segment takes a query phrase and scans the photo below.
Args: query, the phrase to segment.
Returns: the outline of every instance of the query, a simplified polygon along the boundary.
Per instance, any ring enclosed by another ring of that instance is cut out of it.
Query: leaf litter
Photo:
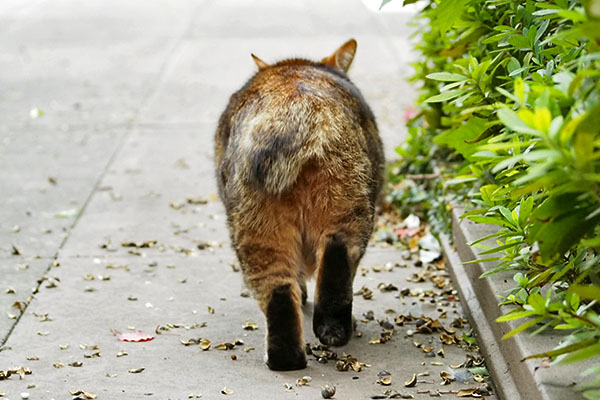
[[[7,371],[0,370],[0,381],[3,380],[9,379],[10,377],[14,375],[18,375],[20,380],[21,380],[27,375],[31,375],[33,371],[23,366],[19,366],[21,367],[16,367],[5,370]]]
[[[386,319],[377,321],[383,329],[375,344],[383,344],[392,339],[395,332],[393,324],[399,327],[410,325],[414,326],[414,333],[425,335],[437,334],[441,345],[456,345],[462,342],[456,335],[457,331],[465,326],[466,320],[457,317],[451,324],[445,326],[439,319],[423,315],[417,317],[409,314],[398,314],[391,322]],[[419,265],[414,266],[423,269],[412,276],[415,282],[432,282],[439,291],[425,290],[413,287],[409,289],[400,289],[395,283],[383,282],[376,286],[383,296],[391,296],[395,294],[397,298],[412,297],[420,300],[445,298],[451,301],[458,301],[456,292],[452,293],[449,279],[445,271],[437,266],[424,261]],[[317,362],[326,363],[330,360],[335,360],[335,368],[339,371],[350,371],[359,372],[369,365],[343,352],[341,358],[327,346],[307,344],[307,354],[314,356]],[[490,393],[489,385],[485,383],[476,387],[450,391],[428,390],[429,394],[454,394],[460,397],[479,397]],[[200,338],[180,341],[184,345],[198,345],[203,351],[212,348],[218,350],[233,350],[235,346],[242,345],[244,341],[223,342],[213,347],[209,339]],[[124,333],[112,332],[122,341],[138,341],[153,340],[154,336],[145,334],[141,331]],[[483,365],[483,359],[477,356],[467,355],[467,359],[460,365],[451,365],[450,368],[478,368]],[[200,326],[177,324],[165,324],[156,326],[155,334],[160,335],[175,329],[193,329]],[[398,267],[406,267],[403,262],[382,266],[373,266],[370,273],[380,274]],[[386,386],[393,384],[391,374],[384,370],[377,374],[379,385]],[[155,240],[146,242],[123,242],[123,247],[148,248],[156,246]],[[412,394],[386,390],[381,398],[414,398]],[[336,387],[332,385],[322,387],[322,398],[331,398],[335,395]],[[373,300],[373,291],[364,286],[355,295],[361,296],[366,300]],[[421,374],[415,373],[404,385],[411,388],[418,385]],[[144,337],[151,337],[144,340],[126,340],[121,337],[137,333]],[[242,329],[249,331],[258,330],[258,325],[247,320]],[[309,384],[310,377],[297,378],[296,386],[300,387]],[[368,323],[375,320],[374,312],[370,311],[361,322]],[[421,345],[420,350],[436,353],[443,352],[443,348],[435,352],[435,349],[429,350],[433,346]],[[106,268],[113,269],[119,268],[130,270],[126,265],[117,266],[110,264]],[[145,368],[129,369],[129,373],[141,373]],[[234,393],[224,387],[220,393],[227,395]],[[445,371],[443,378],[455,375],[450,372]],[[410,238],[424,237],[418,233],[414,233]],[[214,313],[214,309],[208,305],[209,313]],[[119,352],[117,356],[127,355],[127,352]],[[482,374],[472,374],[474,380],[477,375],[484,377]],[[243,350],[251,351],[252,347],[247,347]],[[443,363],[435,364],[432,361],[431,365],[443,365]]]
[[[414,340],[415,348],[419,349],[425,357],[446,357],[447,346],[453,346],[465,349],[465,361],[459,364],[447,364],[437,361],[428,364],[434,367],[448,366],[451,370],[438,369],[443,386],[448,387],[458,384],[479,383],[476,387],[442,391],[438,389],[418,390],[407,396],[419,393],[426,393],[433,397],[449,394],[461,397],[478,397],[490,395],[491,389],[484,374],[483,359],[478,353],[479,350],[471,334],[460,330],[467,329],[468,323],[466,319],[457,317],[449,323],[445,321],[452,310],[455,314],[461,309],[454,306],[459,300],[457,292],[452,288],[452,283],[441,252],[441,247],[426,225],[421,224],[418,217],[410,216],[404,220],[398,221],[395,236],[389,220],[378,222],[378,226],[387,233],[378,232],[374,235],[382,247],[388,247],[393,244],[404,249],[401,256],[404,261],[398,262],[393,268],[412,264],[416,270],[407,279],[412,285],[408,288],[401,288],[393,281],[380,282],[376,287],[385,296],[393,296],[399,299],[402,306],[411,301],[414,306],[417,302],[430,303],[435,307],[435,314],[425,313],[419,316],[408,313],[396,313],[392,310],[385,310],[397,315],[390,320],[386,318],[381,320],[376,319],[373,311],[366,312],[360,322],[368,324],[376,320],[383,329],[380,336],[371,338],[368,343],[373,344],[383,344],[388,336],[391,340],[402,326],[405,330],[405,339],[417,335],[428,340]],[[404,383],[405,387],[415,389],[422,384],[434,384],[434,380],[423,380],[419,378],[425,374],[415,370]],[[361,267],[361,275],[371,280],[377,276],[368,274],[380,273],[386,269]],[[370,398],[401,398],[402,393],[389,390]],[[385,370],[378,374],[377,383],[384,386]],[[368,292],[364,286],[354,295],[361,295]],[[483,371],[471,371],[470,368],[483,368]],[[384,336],[387,329],[392,335]],[[456,352],[452,352],[452,357],[456,357]],[[392,321],[394,326],[389,326]]]

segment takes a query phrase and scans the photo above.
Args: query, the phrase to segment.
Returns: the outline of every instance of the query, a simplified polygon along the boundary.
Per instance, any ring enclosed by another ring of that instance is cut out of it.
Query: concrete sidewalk
[[[0,249],[0,370],[23,366],[33,373],[0,381],[0,393],[13,400],[28,392],[30,399],[65,399],[78,390],[95,393],[98,399],[137,399],[236,398],[243,399],[320,398],[321,385],[336,384],[338,399],[386,398],[395,391],[418,398],[430,398],[429,390],[454,391],[442,396],[454,398],[458,389],[478,386],[473,382],[440,386],[440,371],[465,361],[465,349],[441,343],[437,335],[408,335],[415,325],[396,326],[397,333],[386,344],[367,344],[383,330],[377,321],[403,314],[438,316],[448,314],[444,326],[463,314],[458,301],[422,295],[423,291],[437,290],[432,282],[409,283],[406,279],[424,270],[399,250],[373,245],[362,263],[364,271],[355,282],[356,291],[364,285],[375,292],[373,300],[355,297],[355,317],[374,311],[374,320],[358,323],[363,336],[334,352],[349,354],[372,366],[359,372],[337,372],[334,360],[322,365],[310,356],[307,370],[284,373],[270,372],[263,363],[265,323],[253,299],[247,298],[228,242],[223,208],[217,200],[212,161],[212,139],[218,117],[230,95],[254,72],[250,51],[269,62],[290,56],[325,57],[351,36],[358,40],[358,51],[350,75],[376,113],[389,158],[404,136],[402,115],[415,96],[404,79],[410,74],[409,14],[375,14],[358,1],[219,1],[26,1],[4,0],[0,5],[0,86],[4,95],[0,97]],[[138,329],[154,334],[156,327],[161,334],[147,343],[120,342],[111,332]],[[445,357],[429,358],[412,342],[445,349]],[[379,283],[411,288],[414,296],[376,290]],[[180,341],[207,337],[214,345],[208,352]],[[316,343],[311,327],[311,301],[305,311],[306,342]],[[381,370],[390,371],[394,382],[388,387],[376,383]],[[218,343],[244,341],[231,350],[216,350]],[[416,387],[404,387],[404,382],[422,372]],[[371,266],[407,264],[377,273]],[[294,384],[305,375],[313,379],[306,387]],[[247,321],[257,323],[258,330],[243,330]],[[122,246],[133,241],[138,247]]]

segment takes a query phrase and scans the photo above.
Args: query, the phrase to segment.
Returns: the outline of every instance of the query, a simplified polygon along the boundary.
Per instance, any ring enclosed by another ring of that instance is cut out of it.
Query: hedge
[[[505,337],[528,331],[533,336],[547,329],[566,330],[569,336],[554,348],[527,358],[551,358],[554,363],[574,362],[600,355],[600,76],[600,0],[509,1],[503,0],[425,0],[416,48],[421,57],[414,65],[416,72],[412,79],[419,87],[418,114],[407,122],[409,134],[406,142],[396,149],[402,160],[390,169],[389,178],[394,186],[389,199],[401,208],[419,209],[428,216],[434,230],[441,232],[449,229],[451,204],[462,204],[468,210],[463,217],[475,222],[498,226],[498,233],[469,244],[479,247],[484,261],[498,261],[497,267],[484,273],[484,277],[500,271],[514,270],[514,289],[505,296],[501,304],[514,306],[510,312],[499,318],[498,322],[520,319],[524,322]],[[587,398],[600,398],[600,368],[599,364],[586,372],[597,377],[582,389]],[[496,244],[492,248],[484,246],[491,238]]]

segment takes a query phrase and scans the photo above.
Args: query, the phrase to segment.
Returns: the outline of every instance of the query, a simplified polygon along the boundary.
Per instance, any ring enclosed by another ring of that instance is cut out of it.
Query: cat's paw
[[[302,347],[292,346],[285,347],[279,346],[269,346],[266,363],[271,370],[282,371],[293,370],[297,370],[305,368],[307,364],[305,352]]]
[[[330,346],[342,346],[348,343],[354,330],[354,325],[351,317],[336,318],[331,316],[321,316],[315,319],[313,329],[315,334],[319,339],[321,343]]]

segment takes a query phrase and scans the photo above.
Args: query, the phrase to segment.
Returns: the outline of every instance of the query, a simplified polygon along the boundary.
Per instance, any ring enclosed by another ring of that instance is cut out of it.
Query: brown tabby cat
[[[289,59],[270,65],[252,55],[259,70],[238,92],[234,93],[220,119],[216,135],[216,165],[220,196],[225,205],[231,239],[245,277],[267,319],[267,365],[274,370],[304,369],[306,362],[303,340],[301,304],[306,302],[307,295],[305,279],[315,273],[317,277],[313,323],[313,331],[323,344],[338,346],[346,344],[352,334],[352,284],[359,261],[363,255],[373,228],[375,203],[383,181],[384,156],[374,117],[359,91],[346,76],[358,44],[352,39],[319,63],[301,59]]]

